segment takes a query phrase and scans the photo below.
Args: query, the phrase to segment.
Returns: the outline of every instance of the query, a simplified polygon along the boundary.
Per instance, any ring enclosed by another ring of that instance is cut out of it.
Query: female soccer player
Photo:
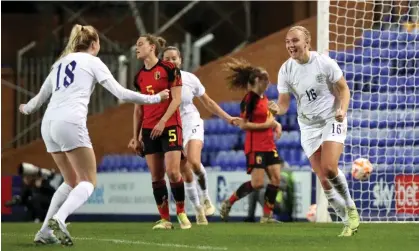
[[[50,73],[43,84],[39,93],[26,104],[21,104],[19,108],[20,112],[26,115],[38,110],[45,101],[52,96],[42,122],[42,136],[48,151],[52,156],[64,178],[64,182],[53,195],[47,215],[40,231],[36,235],[33,242],[47,244],[56,243],[57,239],[50,230],[51,228],[63,245],[73,245],[72,239],[65,225],[66,218],[87,201],[94,189],[96,182],[96,161],[86,124],[89,100],[94,88],[94,84],[98,82],[114,95],[120,99],[140,104],[153,104],[169,98],[168,90],[164,90],[157,95],[150,96],[136,93],[122,87],[114,78],[106,65],[96,56],[100,49],[99,37],[95,29],[91,26],[75,25],[71,32],[69,41],[61,56],[54,64]]]
[[[342,152],[347,130],[347,122],[346,113],[349,105],[350,93],[342,72],[337,63],[327,56],[310,50],[311,35],[307,29],[301,26],[295,26],[290,29],[286,36],[286,48],[291,56],[280,68],[278,76],[278,103],[270,102],[270,111],[277,115],[285,114],[289,107],[291,93],[296,97],[298,105],[298,120],[301,132],[301,143],[304,151],[310,161],[312,168],[319,178],[329,202],[343,221],[345,226],[340,236],[351,236],[356,232],[359,225],[359,216],[355,204],[350,195],[345,175],[338,168],[338,162]]]
[[[164,178],[165,174],[165,168],[169,179],[172,193],[176,204],[176,211],[178,220],[182,229],[188,229],[192,227],[184,209],[185,191],[180,168],[183,146],[182,126],[179,109],[181,102],[182,81],[180,71],[174,64],[164,61],[158,59],[159,53],[165,45],[165,39],[146,34],[138,38],[136,46],[137,58],[144,62],[144,66],[138,73],[135,80],[135,87],[142,93],[150,95],[170,87],[171,93],[170,99],[157,105],[143,106],[135,105],[134,114],[134,135],[128,147],[138,150],[139,144],[143,145],[143,152],[145,156],[147,164],[151,172],[153,192],[161,218],[152,229],[171,229],[174,227],[170,221],[168,198],[168,192]]]
[[[261,223],[270,223],[277,222],[273,217],[272,212],[279,187],[280,175],[280,169],[283,162],[277,152],[274,140],[274,128],[278,135],[281,130],[281,126],[274,118],[268,109],[268,99],[264,94],[269,84],[269,80],[268,73],[263,69],[258,67],[254,67],[244,61],[235,60],[227,64],[227,68],[231,71],[231,75],[227,78],[231,89],[243,89],[248,91],[241,103],[241,120],[235,120],[233,123],[246,131],[245,146],[245,152],[247,160],[247,173],[251,175],[251,180],[244,183],[232,194],[230,198],[222,202],[220,213],[221,218],[227,222],[230,210],[234,203],[254,191],[261,189],[264,185],[265,172],[268,174],[270,181],[266,189],[265,196],[265,201],[263,211],[263,217],[261,217]]]
[[[183,146],[186,151],[187,159],[186,167],[184,168],[182,173],[185,180],[186,193],[191,201],[194,205],[197,212],[197,220],[199,225],[198,219],[203,219],[202,225],[206,221],[205,217],[199,216],[199,212],[201,208],[191,168],[198,178],[198,183],[203,193],[203,204],[205,208],[205,215],[213,215],[216,209],[211,202],[208,192],[208,181],[206,172],[201,162],[201,152],[203,147],[204,133],[204,124],[199,112],[193,103],[194,97],[197,97],[208,111],[216,115],[230,123],[234,118],[221,109],[205,92],[205,88],[194,74],[187,72],[181,70],[182,82],[182,102],[180,108],[181,117],[183,126]],[[164,49],[163,54],[163,60],[174,63],[179,69],[182,62],[180,50],[178,48],[170,46]]]

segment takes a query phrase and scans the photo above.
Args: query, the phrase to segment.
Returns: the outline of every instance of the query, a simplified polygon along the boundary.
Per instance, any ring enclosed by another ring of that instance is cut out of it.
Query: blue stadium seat
[[[268,88],[265,93],[266,93],[267,98],[271,100],[276,99],[278,98],[278,94],[277,87],[275,84],[270,84],[268,87]]]

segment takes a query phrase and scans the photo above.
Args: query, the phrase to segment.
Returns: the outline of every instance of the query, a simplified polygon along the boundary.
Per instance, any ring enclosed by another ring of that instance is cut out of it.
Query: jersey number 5
[[[65,74],[63,86],[66,88],[71,85],[74,81],[74,73],[73,73],[75,69],[77,64],[76,61],[73,60],[73,61],[66,65],[65,70]],[[60,88],[60,76],[62,64],[61,63],[58,67],[56,84],[56,88],[55,91],[58,91]]]
[[[148,93],[154,95],[154,90],[152,88],[153,86],[152,85],[148,85],[147,87],[146,85],[146,89]]]
[[[175,142],[177,139],[176,130],[174,129],[168,131],[169,138],[169,142]]]

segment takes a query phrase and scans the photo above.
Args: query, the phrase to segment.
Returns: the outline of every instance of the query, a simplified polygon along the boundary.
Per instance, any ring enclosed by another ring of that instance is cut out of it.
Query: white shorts
[[[92,148],[92,146],[88,131],[86,126],[67,122],[63,121],[43,121],[41,128],[42,137],[47,148],[47,152],[51,153],[56,152],[64,152],[72,150],[81,147],[85,147]]]
[[[343,144],[345,141],[347,133],[347,121],[346,117],[342,123],[338,122],[333,118],[327,122],[325,126],[321,127],[301,129],[301,144],[305,153],[308,158],[317,151],[324,141],[331,141],[338,142]]]
[[[183,146],[186,151],[186,149],[187,143],[191,140],[199,140],[203,142],[204,142],[204,123],[202,119],[197,120],[197,119],[194,120],[182,121],[183,131]]]

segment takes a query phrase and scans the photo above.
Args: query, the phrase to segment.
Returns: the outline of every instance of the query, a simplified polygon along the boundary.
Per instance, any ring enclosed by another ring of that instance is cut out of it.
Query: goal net
[[[419,221],[419,109],[416,109],[419,102],[419,1],[318,1],[317,48],[320,52],[328,51],[330,57],[336,60],[343,71],[351,92],[351,98],[348,114],[348,134],[343,155],[340,162],[340,167],[347,175],[350,190],[357,206],[362,221],[404,222],[411,221]],[[359,157],[368,158],[374,166],[373,172],[369,179],[364,181],[356,181],[350,174],[352,162]],[[327,221],[328,216],[327,203],[322,195],[321,189],[317,189],[318,221]]]

